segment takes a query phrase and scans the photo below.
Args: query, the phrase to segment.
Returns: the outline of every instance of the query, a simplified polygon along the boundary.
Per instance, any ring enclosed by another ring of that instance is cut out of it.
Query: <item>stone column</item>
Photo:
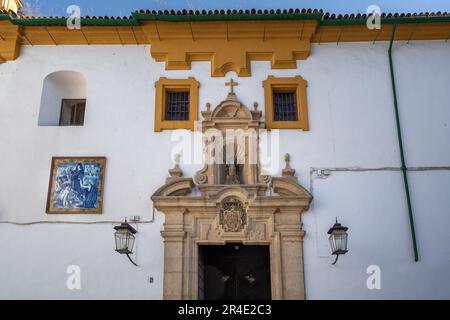
[[[280,248],[282,275],[282,299],[291,300],[301,300],[305,299],[304,271],[303,258],[303,240],[304,232],[301,228],[300,217],[300,212],[281,212],[276,215],[276,229],[279,233],[280,241]]]
[[[183,212],[166,212],[166,221],[164,224],[164,230],[160,232],[164,240],[164,265],[163,288],[163,299],[172,300],[180,300],[183,296],[183,265],[185,232],[183,229]]]

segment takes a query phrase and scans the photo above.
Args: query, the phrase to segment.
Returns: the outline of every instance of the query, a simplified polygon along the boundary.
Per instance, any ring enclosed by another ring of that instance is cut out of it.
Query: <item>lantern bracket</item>
[[[128,253],[126,254],[128,258],[133,265],[138,266],[131,258]]]
[[[333,263],[332,264],[332,265],[336,264],[337,260],[338,260],[339,254],[337,254],[335,259]]]

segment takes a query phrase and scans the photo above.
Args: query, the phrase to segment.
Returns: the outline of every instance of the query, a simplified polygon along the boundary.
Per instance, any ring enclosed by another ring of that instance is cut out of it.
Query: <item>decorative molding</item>
[[[296,60],[304,60],[309,56],[310,50],[310,46],[309,41],[302,41],[270,40],[266,41],[251,39],[241,39],[229,41],[225,39],[211,39],[194,41],[190,40],[164,41],[156,41],[152,43],[151,50],[152,57],[157,61],[166,63],[166,70],[187,70],[191,69],[191,61],[209,61],[211,64],[211,77],[224,77],[227,72],[233,71],[240,77],[246,77],[251,76],[250,61],[270,61],[272,69],[297,69]]]
[[[271,185],[273,189],[274,193],[275,193],[281,196],[295,196],[304,199],[308,199],[312,197],[308,191],[298,184],[296,177],[272,177]]]
[[[160,196],[164,197],[173,196],[184,196],[191,193],[192,189],[194,185],[192,178],[172,178],[167,180],[166,184],[154,192],[154,196]]]
[[[155,84],[155,114],[154,131],[159,132],[166,129],[170,130],[177,129],[185,129],[194,130],[195,122],[197,120],[198,112],[198,91],[200,84],[195,78],[191,77],[187,79],[168,79],[162,76]],[[164,119],[165,99],[167,90],[182,91],[189,91],[189,120],[181,121],[169,121]]]
[[[8,61],[15,60],[19,56],[20,48],[21,37],[19,27],[11,24],[6,21],[0,21],[0,64]]]
[[[187,22],[179,22],[175,24],[171,22],[145,22],[142,27],[144,32],[151,43],[151,55],[157,61],[166,62],[166,70],[190,70],[192,61],[211,61],[211,77],[223,77],[228,71],[234,71],[240,77],[251,76],[250,61],[270,61],[272,69],[296,69],[296,60],[302,60],[308,58],[310,51],[310,40],[316,29],[317,20],[289,21],[275,21],[235,21]]]
[[[269,76],[263,82],[265,102],[265,115],[266,127],[268,130],[275,129],[302,129],[304,132],[309,130],[307,103],[307,91],[306,93],[307,82],[300,76],[285,78],[277,78],[273,76]],[[273,95],[274,90],[294,90],[296,95],[297,114],[298,120],[296,121],[275,121],[274,118]]]
[[[330,19],[322,20],[321,14],[272,15],[224,16],[223,20],[215,17],[182,15],[168,16],[166,20],[135,13],[128,19],[109,19],[81,18],[82,29],[69,30],[65,25],[66,18],[17,18],[0,12],[0,37],[14,39],[6,45],[0,40],[0,51],[8,52],[8,59],[0,52],[0,62],[17,59],[20,45],[151,45],[150,53],[156,61],[166,62],[166,70],[189,70],[192,61],[211,61],[211,76],[222,77],[229,71],[234,71],[240,76],[251,76],[250,61],[269,61],[274,69],[289,69],[296,68],[296,60],[305,59],[310,55],[310,43],[376,41],[389,41],[393,24],[398,23],[395,40],[448,40],[450,32],[449,17],[420,17],[390,18],[382,19],[382,28],[371,30],[367,28],[365,19]],[[8,29],[14,29],[12,35]]]
[[[248,231],[246,241],[248,243],[257,243],[263,241],[267,241],[267,235],[268,237],[267,229],[267,225],[269,224],[262,222],[255,222],[257,223],[253,223],[251,229]]]

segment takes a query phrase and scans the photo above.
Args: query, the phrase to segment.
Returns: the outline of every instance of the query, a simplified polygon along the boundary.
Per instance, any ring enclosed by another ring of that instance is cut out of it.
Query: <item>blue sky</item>
[[[258,9],[297,8],[315,8],[334,13],[365,13],[368,6],[374,4],[379,6],[382,12],[412,12],[435,11],[450,11],[450,0],[333,0],[218,0],[21,0],[25,3],[28,3],[33,10],[34,15],[55,16],[65,16],[67,7],[72,4],[80,5],[82,15],[121,16],[128,15],[133,11],[137,9],[153,9],[157,10],[172,9],[191,9],[195,10],[208,9],[249,9],[254,8]]]

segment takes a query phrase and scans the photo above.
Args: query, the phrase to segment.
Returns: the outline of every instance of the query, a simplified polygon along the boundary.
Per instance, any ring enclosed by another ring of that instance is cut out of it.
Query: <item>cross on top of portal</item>
[[[234,94],[234,86],[238,86],[238,83],[233,81],[232,77],[230,80],[230,81],[225,83],[225,85],[230,87],[230,92],[228,93]]]

